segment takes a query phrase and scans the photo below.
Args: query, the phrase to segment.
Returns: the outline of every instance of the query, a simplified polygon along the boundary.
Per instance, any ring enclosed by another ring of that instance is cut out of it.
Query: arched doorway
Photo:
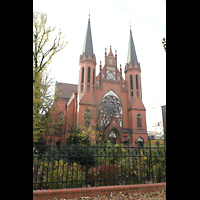
[[[138,147],[143,147],[144,143],[144,139],[140,136],[137,141]]]
[[[107,143],[109,139],[113,144],[117,144],[120,143],[120,139],[121,139],[119,131],[118,132],[117,128],[114,127],[109,130],[108,131],[105,135],[105,140]]]
[[[116,144],[116,135],[114,131],[110,131],[110,134],[109,132],[108,137],[111,142],[111,143]]]

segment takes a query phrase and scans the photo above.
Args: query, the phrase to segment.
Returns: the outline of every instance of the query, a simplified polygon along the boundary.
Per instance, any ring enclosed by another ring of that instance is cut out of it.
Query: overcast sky
[[[99,72],[99,65],[101,60],[103,67],[105,62],[104,53],[106,47],[108,52],[111,45],[113,53],[117,49],[117,68],[122,64],[123,70],[127,61],[128,47],[128,43],[130,31],[130,21],[138,61],[141,67],[142,95],[144,106],[146,107],[147,125],[147,131],[151,131],[154,121],[162,121],[161,105],[166,105],[166,55],[161,41],[164,36],[166,39],[166,0],[72,0],[33,0],[33,10],[47,14],[48,24],[60,28],[68,43],[64,49],[55,55],[51,64],[52,71],[52,75],[55,79],[55,81],[67,83],[78,84],[79,66],[79,57],[82,52],[88,21],[88,15],[90,9],[90,17],[93,45],[93,49],[96,56],[97,65],[96,66],[96,76]],[[122,77],[125,77],[124,72]],[[155,112],[152,108],[155,107]]]

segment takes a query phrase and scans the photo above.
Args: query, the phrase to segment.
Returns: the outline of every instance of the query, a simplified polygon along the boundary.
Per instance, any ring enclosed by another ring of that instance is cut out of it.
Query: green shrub
[[[121,157],[121,158],[118,162],[118,167],[120,172],[119,176],[122,181],[121,184],[135,184],[142,183],[147,180],[156,182],[160,182],[165,181],[164,177],[166,176],[165,169],[166,171],[166,160],[165,153],[163,148],[158,148],[154,147],[156,148],[151,148],[151,157],[150,154],[150,149],[145,148],[135,149],[131,149],[131,147],[128,151],[126,148],[124,154],[129,157]]]
[[[65,163],[61,160],[58,161],[54,162],[52,162],[44,161],[41,165],[38,171],[38,182],[53,182],[51,183],[46,183],[38,184],[37,188],[35,189],[49,189],[68,188],[81,187],[85,182],[85,173],[81,165],[76,163],[71,164],[67,163]],[[62,183],[57,183],[57,182],[61,182]]]
[[[81,132],[83,131],[78,130],[77,131],[70,134],[70,135],[66,140],[67,145],[87,145],[87,135],[85,135]]]
[[[101,141],[98,147],[96,147],[97,149],[97,153],[95,159],[95,165],[99,166],[103,164],[116,164],[120,157],[118,157],[116,156],[122,155],[123,151],[122,150],[124,149],[120,147],[122,146],[118,144],[114,145],[109,141],[106,143],[105,143]]]

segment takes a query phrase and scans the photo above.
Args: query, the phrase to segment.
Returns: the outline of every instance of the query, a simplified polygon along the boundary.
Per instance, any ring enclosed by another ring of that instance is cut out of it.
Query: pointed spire
[[[131,62],[134,67],[135,63],[136,61],[138,64],[138,62],[137,58],[134,44],[132,34],[132,32],[130,28],[130,33],[129,42],[128,49],[127,64],[129,64]]]
[[[93,49],[92,36],[91,31],[90,20],[90,16],[89,14],[88,25],[87,29],[84,43],[83,47],[82,54],[85,53],[86,59],[88,56],[90,52],[93,59],[94,57]]]

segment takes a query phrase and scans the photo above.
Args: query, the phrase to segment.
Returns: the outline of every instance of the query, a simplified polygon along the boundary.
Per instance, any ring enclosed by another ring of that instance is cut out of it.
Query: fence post
[[[151,143],[151,139],[150,142],[150,170],[152,170],[152,180],[154,184],[153,171],[152,158],[152,154]],[[150,172],[150,174],[151,174],[151,173]]]
[[[88,156],[89,152],[88,150],[89,146],[89,135],[87,138],[87,147],[86,160],[86,188],[88,188],[88,167],[89,169],[88,164],[88,160],[89,154]]]
[[[151,170],[152,164],[152,160],[151,151],[151,139],[150,137],[149,144],[150,155],[149,166],[149,177],[151,177],[151,172],[152,170],[152,175],[153,173],[153,169]],[[152,177],[153,178],[153,175]],[[148,181],[149,183],[149,180]],[[153,180],[153,179],[152,179],[152,180]]]

